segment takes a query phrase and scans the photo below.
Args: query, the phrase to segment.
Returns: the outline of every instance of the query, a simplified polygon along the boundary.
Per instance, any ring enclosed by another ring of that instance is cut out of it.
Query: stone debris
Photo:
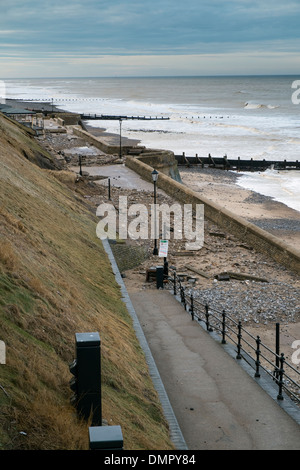
[[[299,321],[300,314],[299,293],[298,289],[283,282],[273,281],[267,284],[254,281],[243,281],[239,282],[235,280],[225,284],[217,281],[211,288],[199,289],[186,289],[189,295],[193,293],[194,298],[203,304],[207,304],[221,313],[224,309],[226,314],[235,320],[250,323],[261,323],[266,325],[270,322],[274,322],[289,323]]]

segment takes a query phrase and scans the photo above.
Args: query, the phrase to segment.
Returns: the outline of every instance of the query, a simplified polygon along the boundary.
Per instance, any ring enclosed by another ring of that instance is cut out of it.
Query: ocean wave
[[[264,108],[271,109],[275,109],[279,107],[279,105],[275,105],[259,103],[251,102],[248,102],[244,103],[244,109],[257,109]]]

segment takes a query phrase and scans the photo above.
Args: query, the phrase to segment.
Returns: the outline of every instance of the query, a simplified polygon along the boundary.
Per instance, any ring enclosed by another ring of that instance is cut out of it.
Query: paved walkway
[[[281,407],[289,404],[284,400],[279,404],[276,400],[277,393],[274,389],[274,399],[255,381],[264,379],[254,379],[252,371],[251,376],[229,352],[230,347],[222,345],[215,339],[196,321],[192,321],[190,316],[174,296],[166,290],[127,291],[150,349],[188,449],[193,450],[300,450],[300,425]]]
[[[244,361],[238,362],[228,345],[222,345],[208,333],[185,311],[183,307],[169,291],[155,289],[132,291],[126,289],[107,241],[103,242],[133,321],[138,337],[145,352],[153,382],[157,388],[167,417],[171,425],[171,435],[175,444],[182,449],[185,445],[191,450],[300,450],[300,409],[297,413],[298,423],[284,410],[290,406],[287,401],[280,402],[276,400],[278,390],[273,388],[273,381],[253,378],[254,372]],[[128,168],[122,166],[122,173],[118,165],[118,175],[114,174],[116,167],[108,167],[106,175],[112,177],[112,184],[139,189],[145,189],[143,180]],[[261,387],[259,383],[263,385],[268,392]],[[177,433],[178,423],[180,428]]]

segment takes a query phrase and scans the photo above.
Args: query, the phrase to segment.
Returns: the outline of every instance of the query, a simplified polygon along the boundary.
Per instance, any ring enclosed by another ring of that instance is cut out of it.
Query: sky
[[[25,0],[0,0],[1,11],[0,20],[0,78],[66,77],[151,76],[251,75],[280,74],[300,75],[300,0],[106,0],[40,0],[36,2]]]

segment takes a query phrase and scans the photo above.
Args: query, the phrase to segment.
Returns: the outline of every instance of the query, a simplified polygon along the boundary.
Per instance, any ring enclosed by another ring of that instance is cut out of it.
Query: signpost
[[[168,253],[168,240],[160,240],[159,257],[163,257],[166,258]]]

